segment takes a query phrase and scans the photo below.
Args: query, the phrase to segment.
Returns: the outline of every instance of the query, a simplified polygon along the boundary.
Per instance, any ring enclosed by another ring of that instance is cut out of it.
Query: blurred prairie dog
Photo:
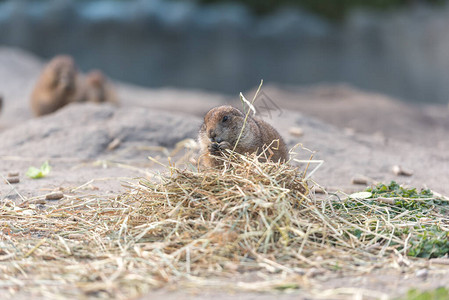
[[[36,83],[31,95],[31,107],[33,112],[36,116],[40,116],[51,113],[55,111],[69,103],[74,101],[77,94],[77,72],[75,64],[72,58],[66,55],[59,55],[54,58],[45,66]]]
[[[230,106],[220,106],[211,109],[204,117],[204,122],[200,129],[198,138],[200,146],[200,160],[201,164],[207,167],[213,167],[217,166],[221,163],[212,156],[219,156],[221,151],[227,149],[233,149],[241,132],[244,122],[245,116],[242,112],[235,108]],[[261,153],[265,147],[270,146],[270,150],[266,152],[267,156],[271,155],[270,159],[275,162],[279,161],[284,162],[288,160],[288,154],[287,147],[280,134],[269,124],[259,118],[248,116],[242,135],[235,149],[236,152],[243,154]]]
[[[4,96],[0,95],[0,113],[1,113],[3,106],[3,97]]]
[[[83,81],[83,87],[84,93],[82,101],[89,102],[98,103],[102,103],[106,102],[110,103],[114,105],[118,105],[119,103],[116,93],[113,87],[109,83],[106,77],[101,71],[97,70],[93,70],[86,75]]]
[[[92,102],[97,103],[108,102],[117,106],[119,101],[113,88],[101,71],[95,70],[90,72],[85,76],[81,76],[78,72],[73,58],[67,55],[60,55],[55,57],[45,66],[36,83],[31,96],[31,105],[33,113],[38,116],[49,114],[72,102]]]

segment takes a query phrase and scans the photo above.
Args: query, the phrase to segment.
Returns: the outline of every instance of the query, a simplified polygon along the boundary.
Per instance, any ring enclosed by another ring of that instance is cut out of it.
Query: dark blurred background
[[[100,68],[112,78],[131,83],[151,87],[167,86],[210,90],[235,95],[258,84],[262,78],[269,83],[295,85],[343,82],[365,89],[388,94],[406,101],[433,103],[447,103],[449,98],[449,8],[445,1],[431,0],[424,1],[398,0],[221,0],[101,0],[97,1],[79,0],[0,0],[0,44],[24,48],[45,59],[61,53],[72,54],[82,70]]]

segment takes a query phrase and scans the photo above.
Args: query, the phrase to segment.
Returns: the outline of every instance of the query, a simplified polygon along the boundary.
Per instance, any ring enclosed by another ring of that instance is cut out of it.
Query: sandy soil
[[[44,197],[50,190],[63,189],[67,195],[95,194],[112,197],[124,191],[123,183],[141,176],[147,176],[159,167],[146,158],[152,155],[166,162],[166,155],[182,140],[195,139],[203,114],[213,106],[228,103],[241,107],[238,98],[198,91],[189,91],[166,88],[153,90],[117,83],[117,87],[122,103],[120,108],[103,105],[72,104],[51,115],[36,119],[31,116],[28,97],[42,65],[40,60],[17,49],[0,48],[0,92],[4,97],[4,109],[0,116],[0,175],[4,176],[13,171],[20,172],[20,183],[14,185],[0,184],[1,201],[8,198],[20,203],[24,199]],[[353,176],[367,176],[371,182],[395,180],[402,184],[429,188],[449,196],[449,155],[449,112],[446,106],[413,106],[382,95],[364,92],[344,85],[326,85],[306,88],[269,86],[263,86],[263,94],[257,99],[256,107],[260,115],[275,126],[283,135],[290,147],[300,143],[305,147],[314,151],[314,159],[325,161],[312,178],[320,185],[349,192],[365,188],[350,184]],[[372,274],[363,278],[337,278],[329,282],[320,282],[319,278],[314,279],[324,298],[334,298],[325,293],[325,289],[348,288],[349,297],[356,294],[356,287],[362,295],[369,295],[373,289],[380,295],[404,293],[409,287],[433,287],[446,282],[448,272],[438,269],[427,277],[406,278],[399,273],[389,274],[391,280],[385,281],[385,274]],[[170,291],[164,290],[149,294],[145,299],[208,299],[212,298],[221,299],[294,299],[310,297],[304,291],[280,295],[249,293],[226,294],[220,291]],[[30,165],[37,166],[48,159],[52,167],[51,175],[38,181],[27,178],[24,174]],[[394,164],[413,170],[413,177],[394,176],[391,169]],[[311,152],[298,148],[297,159],[310,159]],[[299,136],[290,133],[292,128],[300,128],[303,134]],[[244,93],[251,99],[254,90]]]

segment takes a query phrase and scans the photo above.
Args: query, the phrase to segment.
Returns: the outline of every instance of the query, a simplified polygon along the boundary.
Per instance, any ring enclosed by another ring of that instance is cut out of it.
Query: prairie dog
[[[219,156],[221,151],[227,149],[233,149],[238,139],[244,123],[245,116],[242,112],[235,108],[230,106],[220,106],[211,109],[204,117],[204,122],[199,130],[200,158],[201,164],[207,167],[216,167],[220,162],[210,155]],[[266,152],[267,156],[272,155],[270,159],[275,162],[281,161],[283,162],[288,159],[288,153],[286,145],[279,133],[269,124],[258,118],[248,116],[243,132],[237,145],[235,151],[241,154],[261,153],[263,148],[270,145],[270,151]]]
[[[85,78],[84,81],[85,98],[84,101],[96,103],[100,103],[107,102],[116,105],[120,104],[113,88],[109,83],[107,79],[100,70],[95,70],[88,73]]]
[[[31,105],[33,112],[36,116],[40,116],[51,113],[73,101],[76,96],[77,90],[77,72],[75,64],[73,60],[70,56],[60,55],[52,59],[44,68],[37,81],[31,96]]]
[[[0,95],[0,113],[1,113],[3,106],[3,97],[4,96]]]

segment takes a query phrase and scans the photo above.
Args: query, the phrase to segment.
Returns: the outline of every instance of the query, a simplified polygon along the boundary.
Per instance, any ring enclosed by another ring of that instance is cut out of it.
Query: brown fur
[[[60,55],[52,59],[45,67],[37,81],[31,96],[31,105],[33,112],[36,116],[40,116],[54,112],[67,104],[74,101],[77,94],[77,71],[73,60],[70,56]]]
[[[214,167],[219,165],[219,161],[213,157],[219,155],[222,150],[229,149],[233,149],[241,132],[244,122],[245,116],[242,112],[235,108],[230,106],[220,106],[212,109],[205,115],[204,122],[201,127],[198,138],[201,152],[200,160],[203,166]],[[285,162],[288,158],[288,153],[286,145],[279,133],[269,124],[258,118],[248,116],[242,135],[235,149],[236,152],[243,154],[261,153],[265,147],[270,145],[270,149],[265,153],[271,160],[276,162],[280,161]]]
[[[85,78],[84,84],[85,94],[85,98],[84,100],[88,102],[99,103],[107,102],[115,105],[119,104],[116,94],[112,86],[108,82],[107,78],[103,74],[101,71],[95,70],[87,74]]]

